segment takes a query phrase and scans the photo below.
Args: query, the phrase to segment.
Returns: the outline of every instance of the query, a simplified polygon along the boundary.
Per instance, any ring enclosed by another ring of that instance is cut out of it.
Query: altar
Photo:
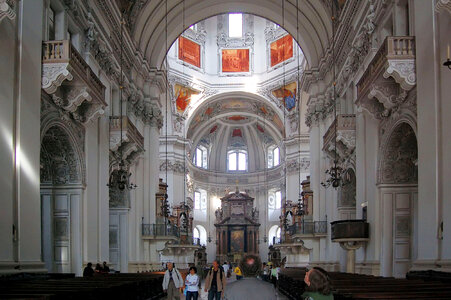
[[[258,254],[259,225],[259,211],[253,207],[254,199],[247,194],[241,192],[237,189],[236,191],[230,193],[221,199],[221,207],[217,209],[215,213],[217,222],[213,225],[216,227],[216,239],[217,247],[216,256],[220,261],[237,262],[246,254]]]

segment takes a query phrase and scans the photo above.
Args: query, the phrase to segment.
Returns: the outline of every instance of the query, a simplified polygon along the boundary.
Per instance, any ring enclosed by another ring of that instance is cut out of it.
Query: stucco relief
[[[41,183],[47,183],[55,185],[71,184],[76,183],[81,183],[82,179],[79,162],[77,155],[66,132],[59,126],[53,126],[46,132],[42,140],[40,162],[41,166],[40,169]]]
[[[70,81],[73,79],[73,75],[70,72],[70,68],[69,63],[56,63],[46,64],[44,63],[42,67],[42,87],[48,94],[52,94],[56,92],[59,86],[61,86],[62,82],[66,80]]]
[[[384,78],[393,77],[397,83],[401,86],[401,88],[407,91],[411,90],[416,84],[416,80],[415,61],[414,59],[406,60],[407,59],[398,60],[390,59],[387,66],[384,74]]]
[[[10,20],[14,20],[16,16],[16,14],[14,10],[14,1],[16,0],[0,0],[0,22],[6,17],[10,19]]]
[[[415,133],[412,128],[406,123],[402,123],[396,127],[389,137],[386,145],[382,145],[382,159],[379,174],[379,183],[417,183],[417,168],[416,164],[418,156],[417,141]]]

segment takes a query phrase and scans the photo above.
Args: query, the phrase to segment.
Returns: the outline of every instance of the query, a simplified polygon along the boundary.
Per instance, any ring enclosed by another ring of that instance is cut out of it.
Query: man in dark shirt
[[[205,285],[204,289],[206,293],[208,290],[208,300],[220,300],[224,292],[226,284],[226,276],[219,266],[219,262],[215,260],[213,263],[213,268],[209,271],[205,280]]]

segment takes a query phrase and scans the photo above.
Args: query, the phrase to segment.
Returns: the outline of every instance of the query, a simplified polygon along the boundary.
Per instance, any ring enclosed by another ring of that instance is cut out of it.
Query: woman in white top
[[[197,273],[197,268],[193,266],[194,267],[190,267],[189,272],[189,273],[186,277],[185,281],[186,291],[186,300],[192,300],[190,299],[196,300],[198,299],[199,291],[199,282],[200,278],[199,277],[196,273]]]

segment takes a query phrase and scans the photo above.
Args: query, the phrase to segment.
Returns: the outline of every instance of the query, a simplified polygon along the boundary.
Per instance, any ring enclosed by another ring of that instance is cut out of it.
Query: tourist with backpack
[[[219,263],[216,259],[213,263],[213,267],[208,271],[205,281],[204,291],[208,293],[208,300],[220,300],[222,297],[225,289],[226,283],[226,276],[223,270],[219,267]]]

